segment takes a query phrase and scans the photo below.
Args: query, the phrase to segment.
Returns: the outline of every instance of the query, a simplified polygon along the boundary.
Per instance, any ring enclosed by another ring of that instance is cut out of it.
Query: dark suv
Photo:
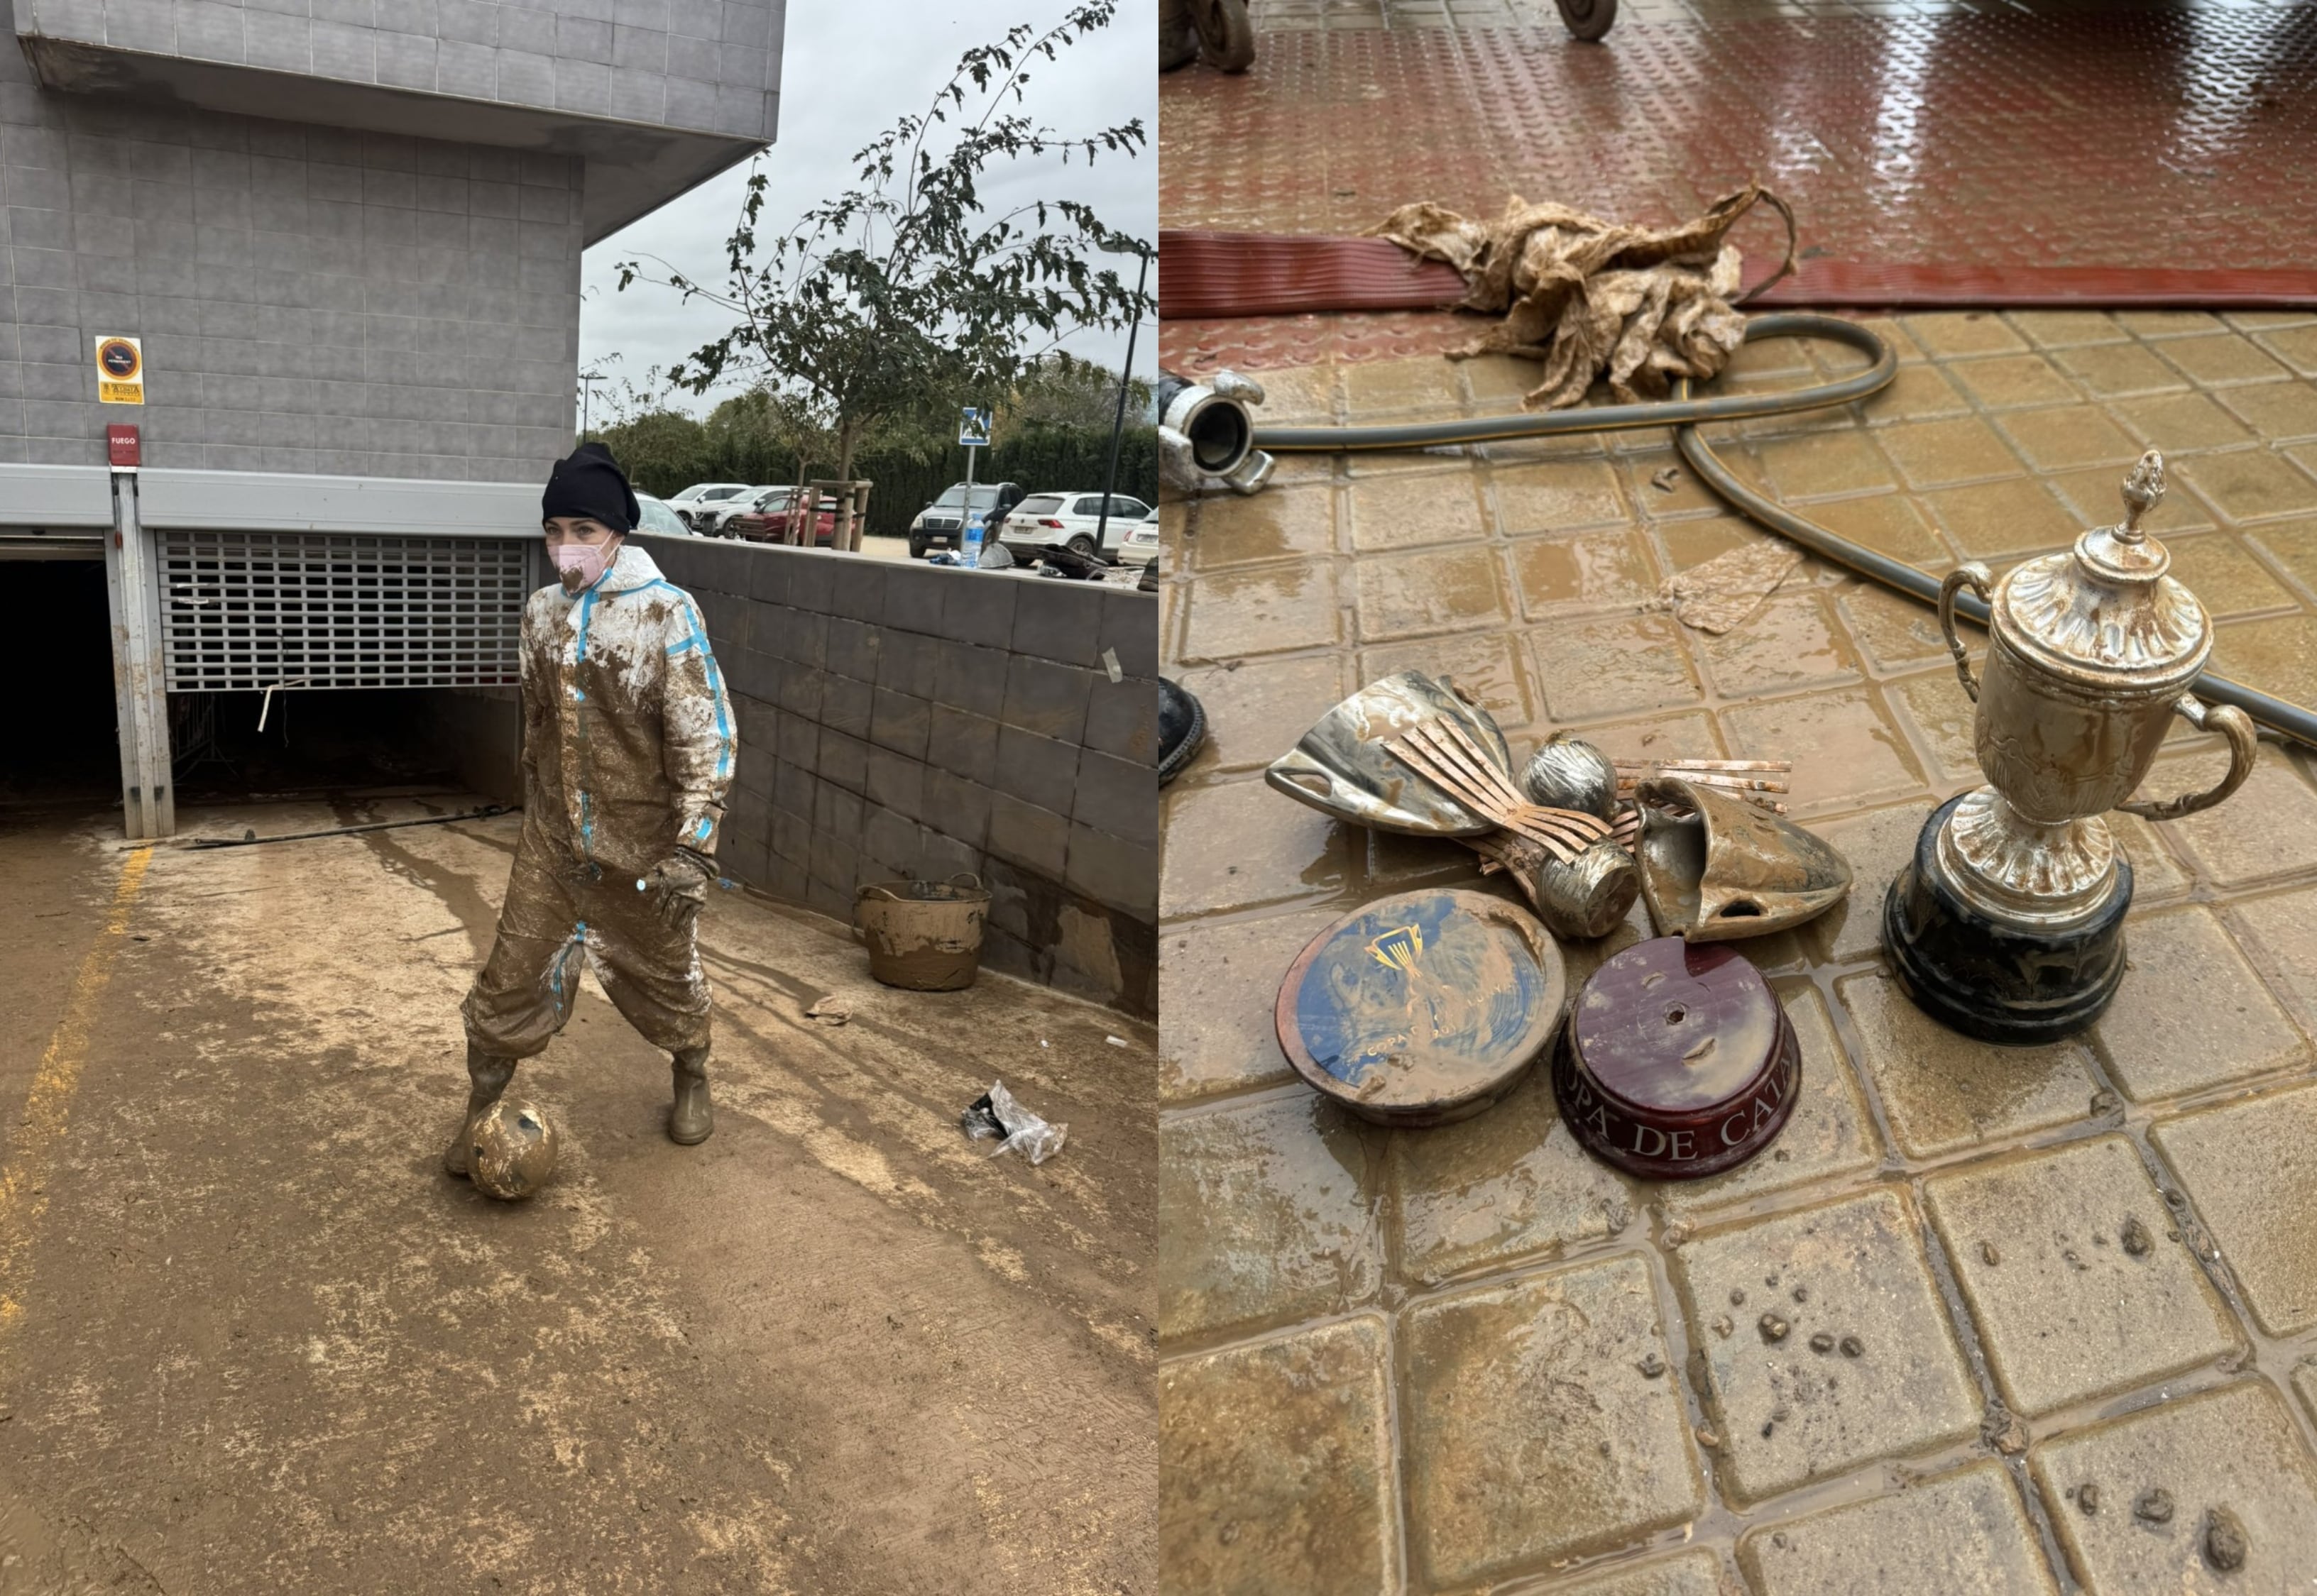
[[[931,547],[961,548],[967,505],[967,484],[954,483],[914,519],[908,531],[910,557],[922,559]],[[1026,495],[1015,482],[976,483],[971,487],[971,509],[982,514],[986,539],[995,539],[997,524]]]

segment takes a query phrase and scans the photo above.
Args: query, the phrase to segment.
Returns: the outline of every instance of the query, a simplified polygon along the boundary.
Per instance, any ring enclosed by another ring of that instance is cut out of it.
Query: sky
[[[1017,22],[1049,28],[1068,10],[1064,0],[998,0],[995,5],[969,7],[950,0],[788,0],[776,141],[763,158],[769,183],[760,237],[783,233],[804,210],[855,185],[852,156],[903,115],[926,109],[966,49],[995,40]],[[1157,225],[1156,0],[1122,0],[1111,27],[1033,67],[1023,111],[1069,136],[1140,117],[1150,141],[1132,158],[1105,152],[1095,164],[1024,161],[1004,172],[992,167],[983,188],[984,205],[1002,210],[1034,198],[1083,200],[1110,226],[1155,244]],[[728,318],[716,308],[640,282],[620,293],[613,263],[647,251],[707,283],[722,283],[725,242],[738,214],[749,166],[745,162],[587,250],[584,260],[579,367],[640,383],[647,368],[669,366],[724,330]],[[1062,347],[1116,370],[1126,349],[1123,332],[1078,334]],[[1156,376],[1155,320],[1145,322],[1135,343],[1134,370],[1148,379]],[[678,395],[677,404],[702,414],[722,393],[700,399]],[[1131,275],[1133,259],[1109,260]]]

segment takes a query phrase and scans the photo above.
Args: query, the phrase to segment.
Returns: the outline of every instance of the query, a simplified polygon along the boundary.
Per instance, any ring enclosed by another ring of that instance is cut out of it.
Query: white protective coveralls
[[[676,1054],[705,1049],[710,1042],[710,993],[698,959],[693,920],[663,915],[663,897],[672,887],[697,895],[715,875],[712,860],[738,751],[732,709],[695,601],[666,580],[644,549],[624,543],[599,581],[575,599],[556,584],[532,594],[520,624],[525,792],[524,820],[492,952],[461,1008],[472,1048],[506,1060],[538,1055],[568,1020],[584,958],[620,1012],[653,1046]]]

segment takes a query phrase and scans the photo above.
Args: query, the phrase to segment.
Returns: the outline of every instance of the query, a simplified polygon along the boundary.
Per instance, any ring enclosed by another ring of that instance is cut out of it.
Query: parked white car
[[[699,530],[698,517],[708,509],[752,494],[756,490],[750,485],[738,483],[703,483],[689,486],[666,501],[671,510],[688,525]]]
[[[1131,525],[1121,546],[1120,557],[1122,562],[1144,561],[1157,557],[1160,548],[1159,520],[1156,506],[1150,508],[1144,518]]]
[[[640,513],[637,530],[651,533],[684,536],[695,535],[691,528],[664,502],[649,495],[636,494]]]
[[[1153,513],[1151,506],[1127,495],[1112,495],[1106,529],[1102,521],[1103,495],[1099,493],[1047,491],[1030,495],[1015,506],[1000,524],[999,540],[1018,550],[1045,544],[1064,544],[1084,555],[1096,552],[1098,530],[1102,534],[1101,552],[1109,557],[1116,557],[1132,526]]]
[[[704,535],[713,537],[729,536],[729,522],[739,515],[777,508],[790,495],[797,491],[792,486],[780,485],[747,489],[739,495],[704,505],[693,513],[693,525]]]

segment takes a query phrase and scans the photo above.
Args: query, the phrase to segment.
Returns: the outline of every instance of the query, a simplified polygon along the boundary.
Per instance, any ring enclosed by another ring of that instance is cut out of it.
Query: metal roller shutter
[[[518,634],[527,583],[525,539],[170,531],[157,534],[163,572],[162,628],[166,687],[170,692],[254,689],[291,684],[317,688],[513,685],[519,682]]]

